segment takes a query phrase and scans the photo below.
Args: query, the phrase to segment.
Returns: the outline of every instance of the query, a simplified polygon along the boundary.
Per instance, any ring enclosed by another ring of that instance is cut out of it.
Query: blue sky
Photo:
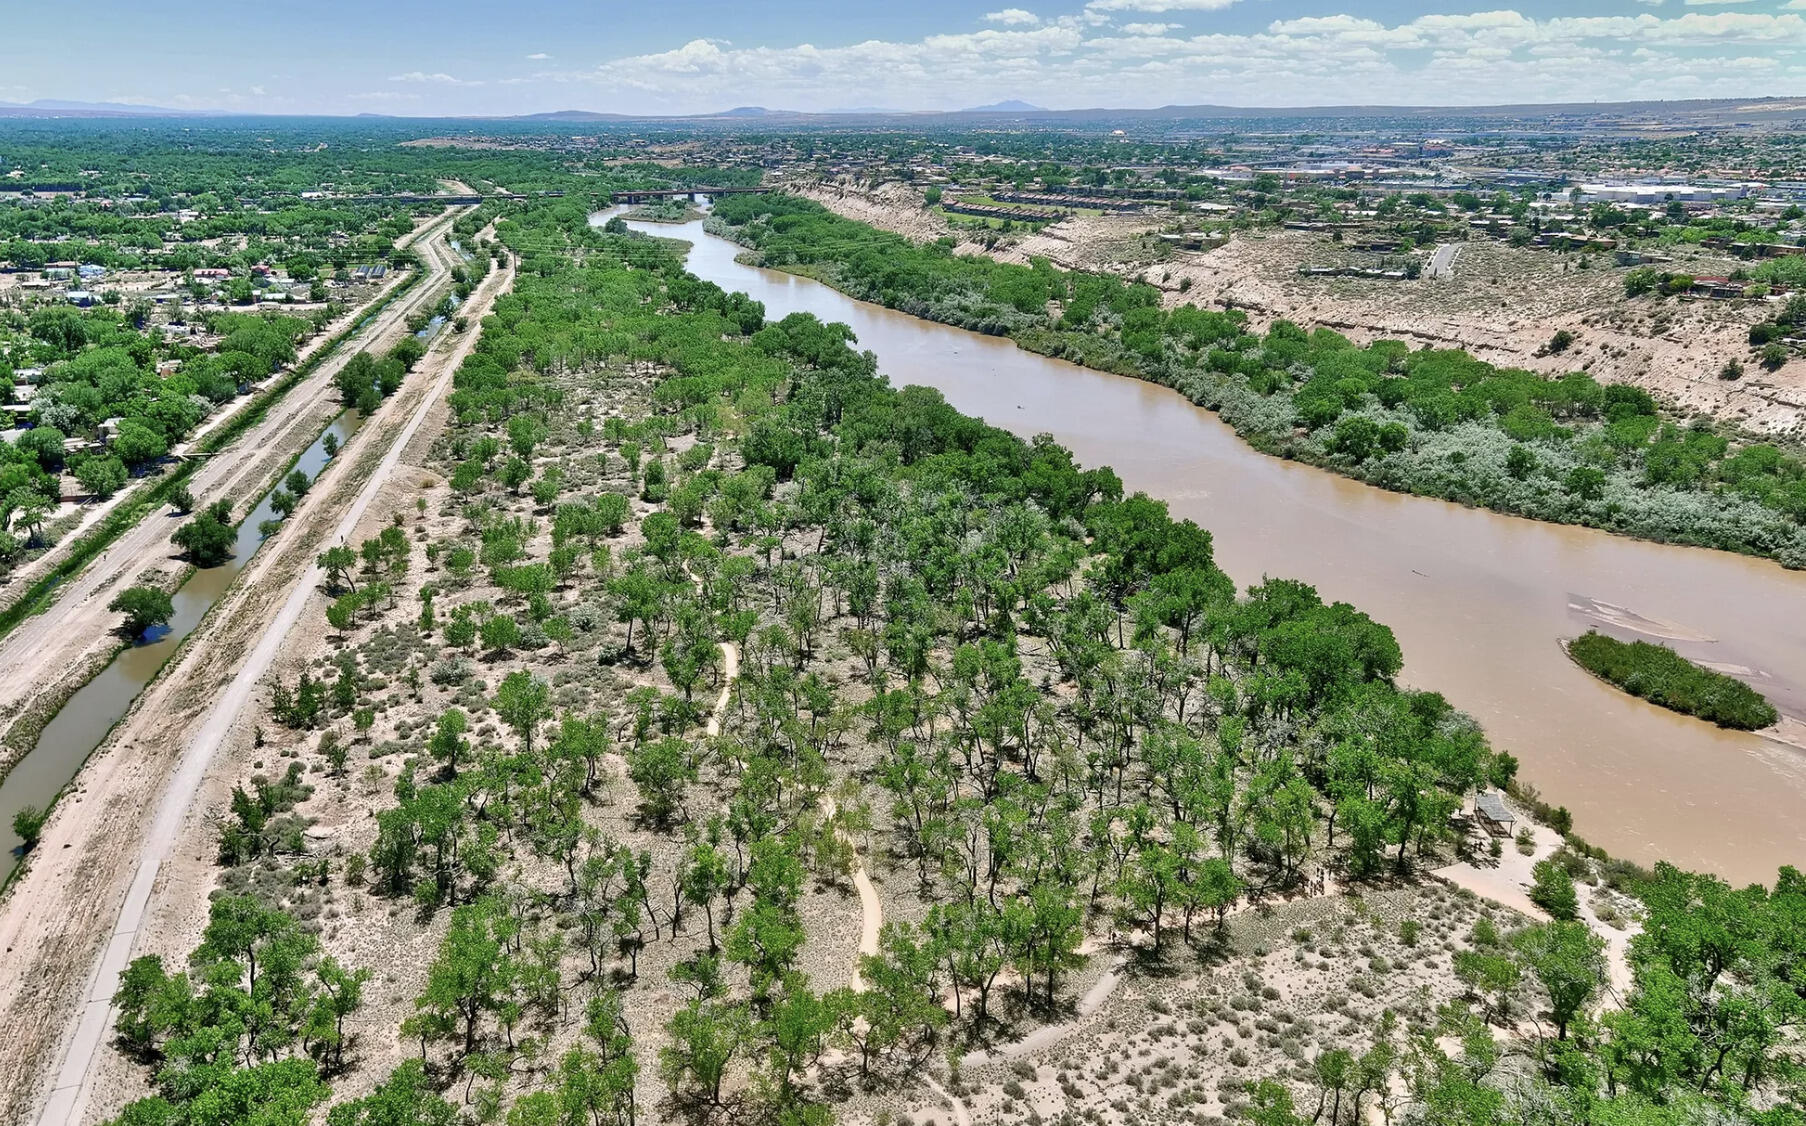
[[[134,0],[89,0],[78,6],[14,3],[0,20],[0,102],[53,98],[276,113],[508,114],[567,109],[682,114],[753,105],[802,110],[849,108],[952,109],[1017,98],[1053,108],[1210,103],[1238,105],[1459,104],[1782,95],[1806,91],[1806,0],[1521,0],[1219,0],[916,0],[863,3],[858,0],[509,0],[316,0],[303,4],[200,0],[173,7]]]

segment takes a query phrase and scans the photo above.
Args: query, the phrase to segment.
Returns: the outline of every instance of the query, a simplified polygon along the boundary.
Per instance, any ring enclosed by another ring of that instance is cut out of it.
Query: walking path
[[[969,1111],[961,1099],[951,1093],[932,1077],[924,1074],[922,1077],[925,1084],[950,1104],[956,1126],[971,1126],[972,1122]]]
[[[706,734],[710,737],[718,737],[721,729],[721,721],[731,698],[733,683],[737,679],[739,668],[739,649],[737,644],[730,642],[721,642],[720,647],[723,658],[723,684],[717,701],[705,728]]]
[[[859,859],[858,847],[843,831],[836,829],[836,835],[852,849],[855,859],[852,878],[861,901],[862,925],[857,951],[859,957],[877,955],[883,918],[883,907],[867,871]],[[819,806],[827,820],[832,821],[837,812],[837,804],[832,796],[824,794],[819,798]],[[865,987],[856,957],[851,979],[851,988],[861,992]]]

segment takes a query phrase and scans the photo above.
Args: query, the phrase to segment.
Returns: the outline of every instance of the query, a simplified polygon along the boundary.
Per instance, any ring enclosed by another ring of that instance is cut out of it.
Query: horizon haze
[[[1578,6],[1531,0],[1508,7],[1479,0],[1073,0],[1016,7],[989,0],[932,0],[900,10],[797,0],[746,8],[705,0],[641,9],[541,0],[511,7],[509,20],[490,26],[486,10],[467,1],[245,9],[206,0],[182,20],[118,0],[100,0],[78,24],[46,6],[9,14],[10,50],[0,46],[0,103],[15,107],[40,101],[242,114],[500,117],[569,111],[679,117],[757,106],[802,113],[955,111],[1001,103],[1057,110],[1205,105],[1282,108],[1343,105],[1458,106],[1784,95],[1806,75],[1806,0],[1589,0]]]

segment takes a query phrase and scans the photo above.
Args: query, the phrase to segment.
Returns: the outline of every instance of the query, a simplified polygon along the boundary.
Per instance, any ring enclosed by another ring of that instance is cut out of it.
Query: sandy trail
[[[956,1126],[971,1126],[972,1120],[969,1112],[963,1101],[945,1088],[931,1076],[923,1075],[923,1082],[949,1104]]]
[[[73,579],[63,584],[50,608],[26,620],[0,640],[0,725],[10,728],[41,701],[59,700],[88,678],[112,651],[118,616],[105,608],[112,595],[152,569],[173,572],[179,568],[170,537],[180,522],[150,512]],[[224,498],[241,508],[243,499],[258,494],[271,476],[304,448],[339,410],[332,378],[362,348],[387,346],[407,332],[406,318],[439,297],[456,257],[443,242],[455,213],[448,213],[422,229],[412,245],[422,249],[427,275],[406,297],[387,308],[337,354],[271,406],[265,418],[225,450],[209,458],[188,482],[199,506]],[[24,751],[0,747],[0,773]]]
[[[722,642],[719,647],[723,658],[723,686],[704,730],[709,737],[719,737],[722,720],[731,698],[732,688],[739,671],[739,646],[731,642]]]
[[[1043,1026],[1032,1030],[1024,1037],[1008,1043],[965,1055],[962,1062],[971,1066],[1016,1059],[1059,1043],[1076,1031],[1088,1017],[1099,1009],[1122,983],[1128,955],[1116,956],[1109,968],[1078,1002],[1073,1019],[1058,1024]]]
[[[862,991],[865,987],[859,968],[859,957],[876,955],[883,921],[883,907],[864,864],[858,862],[859,852],[856,844],[842,831],[837,829],[835,834],[853,850],[856,862],[852,872],[852,879],[860,898],[862,918],[860,937],[850,983],[852,989]],[[819,807],[826,819],[832,820],[837,812],[837,804],[832,796],[824,794],[819,799]]]
[[[174,760],[133,763],[134,755],[111,753],[83,770],[81,805],[59,830],[68,840],[55,865],[35,866],[0,916],[0,940],[33,944],[32,955],[54,981],[32,992],[0,988],[0,1015],[10,1024],[25,1009],[32,1030],[52,1035],[60,1024],[63,1047],[53,1086],[35,1120],[44,1126],[82,1122],[108,1029],[117,975],[132,958],[154,892],[164,863],[186,840],[181,830],[194,827],[191,805],[250,697],[321,582],[304,529],[329,519],[329,507],[356,483],[355,473],[384,439],[390,444],[328,538],[345,540],[391,479],[409,442],[448,390],[458,365],[476,344],[479,334],[471,331],[451,350],[422,361],[441,370],[398,429],[408,391],[365,426],[341,456],[333,460],[294,518],[298,532],[258,555],[218,612],[202,625],[209,644],[189,646],[109,742],[139,744],[184,729],[156,706],[180,707],[181,693],[195,691],[193,664],[224,663],[234,674],[216,692],[199,685],[212,699]],[[56,985],[65,984],[96,923],[108,937],[80,999],[56,997]],[[144,831],[134,868],[119,846],[136,839],[132,825],[105,820],[122,805],[150,808],[154,799],[155,815]],[[492,274],[468,305],[479,318],[512,282],[512,266]],[[280,582],[290,576],[286,595],[259,634],[219,637],[235,628],[256,630],[254,615],[281,594]],[[59,952],[33,941],[47,918],[71,943]],[[7,1095],[12,1111],[25,1113],[31,1082],[28,1069]],[[109,875],[122,879],[130,875],[122,901]],[[80,879],[63,879],[57,868],[70,869]]]

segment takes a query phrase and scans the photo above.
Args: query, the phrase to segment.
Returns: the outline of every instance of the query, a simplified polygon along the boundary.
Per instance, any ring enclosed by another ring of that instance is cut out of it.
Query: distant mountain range
[[[971,108],[958,112],[969,113],[1026,113],[1039,114],[1051,112],[1043,108],[1021,100],[1006,100],[992,104]]]
[[[817,112],[746,106],[715,113],[664,116],[571,110],[488,119],[514,121],[611,122],[744,122],[783,126],[903,119],[956,124],[969,117],[976,126],[1003,116],[1017,121],[1055,125],[1102,125],[1169,124],[1186,121],[1259,120],[1267,119],[1320,120],[1378,118],[1434,120],[1452,123],[1507,120],[1555,125],[1584,120],[1603,123],[1665,121],[1691,125],[1795,122],[1806,121],[1806,97],[1767,97],[1744,99],[1708,99],[1607,103],[1512,104],[1481,106],[1348,105],[1340,106],[1256,107],[1203,104],[1137,108],[1049,109],[1015,99],[955,111],[870,109],[841,109]]]
[[[40,99],[27,103],[0,102],[0,115],[17,116],[152,116],[156,117],[201,116],[225,111],[203,111],[183,110],[154,106],[112,102],[91,102],[50,99]]]
[[[1524,104],[1450,107],[1393,105],[1278,107],[1172,105],[1154,108],[1095,108],[1051,110],[1018,99],[953,111],[913,111],[866,108],[813,112],[742,106],[711,113],[684,115],[651,115],[571,109],[519,115],[496,115],[438,118],[412,118],[360,113],[358,119],[580,124],[587,123],[714,123],[720,127],[745,126],[783,128],[905,120],[980,127],[999,120],[1064,127],[1125,127],[1220,121],[1402,119],[1460,127],[1463,123],[1510,122],[1519,129],[1540,126],[1557,128],[1589,123],[1595,128],[1647,128],[1650,123],[1670,123],[1678,126],[1779,125],[1806,123],[1806,98],[1766,97],[1760,98],[1598,103]],[[0,102],[0,117],[195,117],[258,116],[225,110],[185,110],[127,103],[42,99],[23,104]]]

